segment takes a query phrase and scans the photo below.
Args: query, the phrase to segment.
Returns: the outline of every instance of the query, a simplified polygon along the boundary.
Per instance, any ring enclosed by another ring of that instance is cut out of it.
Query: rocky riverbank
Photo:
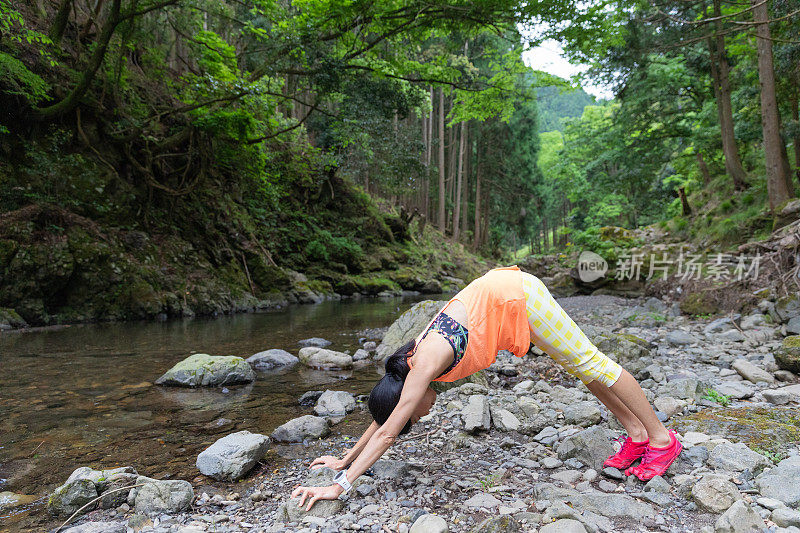
[[[377,464],[350,494],[337,501],[318,503],[309,514],[299,510],[288,495],[295,484],[329,484],[332,471],[308,471],[309,460],[325,453],[340,455],[368,424],[360,398],[333,392],[303,398],[309,414],[280,428],[250,428],[272,435],[272,448],[244,481],[234,484],[205,477],[196,478],[190,508],[153,506],[150,489],[139,504],[139,495],[85,516],[71,532],[128,531],[190,532],[201,531],[402,531],[422,532],[453,531],[672,531],[799,531],[800,420],[796,409],[800,396],[797,336],[788,335],[787,323],[800,314],[796,306],[775,315],[774,302],[763,300],[760,312],[711,320],[681,316],[676,306],[653,298],[633,300],[600,295],[564,298],[559,301],[599,348],[635,374],[668,426],[677,430],[686,449],[667,474],[645,484],[601,465],[620,429],[588,391],[540,352],[520,358],[502,354],[483,378],[440,393],[433,410]],[[400,342],[425,316],[404,316],[388,331],[385,341]],[[285,445],[278,442],[304,439],[305,444]],[[263,440],[257,439],[256,454],[263,454]]]

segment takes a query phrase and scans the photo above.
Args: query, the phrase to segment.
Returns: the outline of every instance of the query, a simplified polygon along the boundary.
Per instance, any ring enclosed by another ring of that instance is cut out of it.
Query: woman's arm
[[[371,437],[379,427],[377,423],[373,421],[353,447],[347,451],[345,455],[341,460],[332,456],[322,456],[314,460],[310,466],[311,468],[327,466],[335,470],[341,470],[345,468],[355,460],[364,448]]]
[[[353,462],[347,472],[347,480],[352,483],[378,460],[395,441],[400,432],[411,417],[420,402],[423,398],[430,383],[448,364],[446,359],[430,357],[422,360],[412,368],[405,380],[400,399],[398,403],[385,423],[377,428]],[[307,498],[309,498],[306,510],[310,510],[314,503],[320,499],[336,499],[343,491],[341,486],[335,484],[327,487],[299,487],[292,492],[292,497],[302,496],[298,506],[302,507]]]

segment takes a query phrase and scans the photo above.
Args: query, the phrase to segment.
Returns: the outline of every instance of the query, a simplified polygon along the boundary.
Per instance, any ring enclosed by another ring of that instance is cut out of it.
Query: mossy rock
[[[702,292],[695,292],[685,293],[679,302],[679,306],[682,313],[689,315],[704,315],[717,313],[719,310],[715,297],[708,292],[700,291]]]
[[[262,291],[266,293],[272,290],[281,290],[288,289],[291,285],[291,280],[288,274],[280,267],[271,265],[266,262],[261,254],[251,253],[246,254],[246,262],[251,278],[257,287]]]
[[[2,279],[2,271],[10,261],[18,249],[18,245],[16,241],[7,239],[0,239],[0,279]]]
[[[400,287],[393,281],[387,278],[375,277],[354,277],[353,279],[357,285],[361,293],[373,296],[385,291],[391,291],[396,292],[400,290]]]
[[[410,268],[406,267],[403,267],[390,274],[391,278],[403,289],[408,290],[421,290],[425,285],[425,280],[417,272]]]
[[[800,295],[794,294],[793,294],[779,298],[776,302],[774,310],[781,322],[785,323],[796,316],[800,316]]]
[[[755,451],[780,452],[787,446],[796,444],[800,439],[800,413],[795,409],[773,407],[720,408],[706,409],[688,416],[673,419],[672,427],[681,432],[696,431],[712,435],[719,434],[734,442],[743,442]]]
[[[780,368],[800,375],[800,335],[792,335],[783,339],[782,346],[775,351],[774,356],[777,364]]]
[[[0,307],[0,325],[6,324],[14,328],[27,327],[28,324],[25,321],[14,309]]]
[[[359,292],[359,286],[350,276],[346,276],[341,279],[336,281],[333,286],[336,293],[347,296],[350,296],[354,294]]]
[[[600,239],[604,241],[619,242],[629,243],[633,241],[633,235],[631,231],[625,228],[614,226],[605,226],[600,228],[599,233]]]
[[[131,312],[133,316],[145,318],[154,316],[163,310],[163,304],[159,295],[150,284],[143,280],[139,279],[132,282],[127,288],[125,292],[124,303],[125,307]]]

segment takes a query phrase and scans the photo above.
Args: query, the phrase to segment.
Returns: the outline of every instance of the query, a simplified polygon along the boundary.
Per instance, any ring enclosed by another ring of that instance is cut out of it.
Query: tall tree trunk
[[[473,248],[475,251],[479,248],[481,240],[480,222],[481,202],[482,193],[481,188],[482,157],[479,144],[476,150],[476,191],[475,196],[474,225]]]
[[[735,139],[729,75],[729,69],[721,18],[715,22],[715,37],[707,39],[710,55],[710,63],[721,133],[721,137],[726,170],[733,180],[735,190],[744,190],[747,186],[745,179],[746,175],[742,165]],[[721,0],[714,0],[714,17],[721,17]]]
[[[696,150],[695,154],[698,166],[703,179],[704,186],[708,186],[711,179],[710,172],[701,152],[697,151]]]
[[[445,197],[445,144],[444,121],[444,93],[442,87],[439,90],[439,136],[438,159],[439,188],[438,192],[439,199],[438,226],[440,231],[444,234],[446,228]]]
[[[469,201],[471,188],[472,164],[473,143],[470,134],[470,127],[467,125],[465,133],[466,139],[465,143],[466,147],[466,152],[464,156],[464,182],[462,190],[461,225],[461,234],[462,238],[466,236],[468,229]]]
[[[682,216],[691,216],[692,212],[690,204],[689,204],[686,196],[684,187],[679,187],[677,191],[682,205]]]
[[[457,180],[455,191],[455,206],[453,216],[453,241],[457,243],[460,236],[461,208],[464,184],[464,169],[466,146],[467,126],[467,122],[462,122],[459,143],[458,159]]]
[[[767,176],[767,185],[770,208],[772,210],[793,196],[791,178],[788,161],[785,156],[785,146],[780,134],[780,119],[775,91],[775,79],[771,36],[768,22],[769,16],[767,3],[763,0],[751,0],[753,7],[753,17],[756,24],[759,82],[761,91],[761,111],[763,138]]]
[[[800,72],[796,70],[793,77],[793,86],[790,98],[790,108],[792,120],[797,124],[800,120]],[[799,185],[800,183],[800,128],[796,128],[793,137],[795,172]],[[800,69],[799,65],[796,69]]]
[[[62,0],[56,13],[53,24],[50,29],[48,35],[55,45],[58,46],[63,36],[71,11],[73,0]]]

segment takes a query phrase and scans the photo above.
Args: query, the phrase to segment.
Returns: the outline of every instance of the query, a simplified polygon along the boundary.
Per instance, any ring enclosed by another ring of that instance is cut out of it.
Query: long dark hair
[[[378,424],[383,425],[399,402],[404,382],[410,370],[407,359],[415,347],[415,339],[400,348],[386,360],[385,365],[386,373],[371,391],[368,401],[368,408],[373,418]],[[412,426],[410,419],[401,431],[401,435],[409,432]]]

